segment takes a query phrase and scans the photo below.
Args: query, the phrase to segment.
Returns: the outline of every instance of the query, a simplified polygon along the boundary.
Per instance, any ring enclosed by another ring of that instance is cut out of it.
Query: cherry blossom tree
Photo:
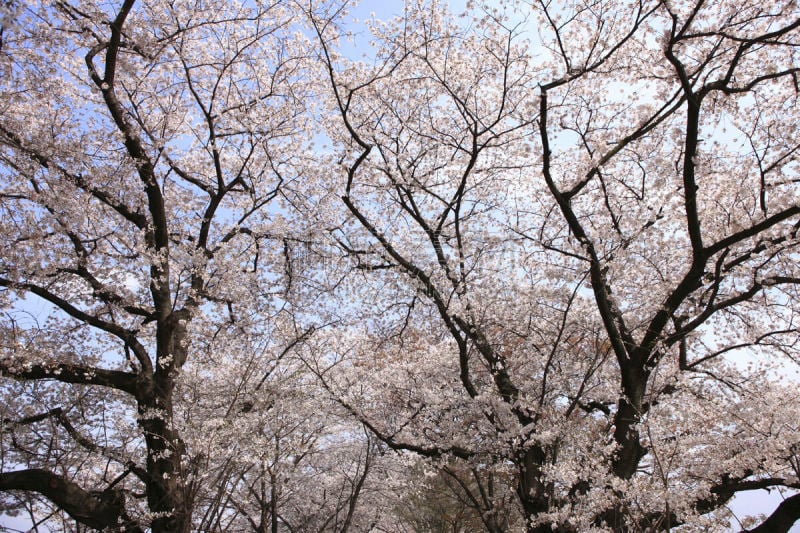
[[[447,525],[498,531],[723,531],[731,520],[725,504],[744,490],[800,490],[800,394],[795,383],[798,359],[798,125],[800,15],[794,1],[486,1],[456,17],[438,0],[410,0],[397,18],[367,21],[368,35],[353,34],[345,21],[348,2],[60,1],[3,3],[0,7],[0,298],[4,312],[0,327],[0,513],[27,512],[34,527],[139,531],[399,531]],[[750,531],[787,531],[800,516],[800,496],[790,493],[772,515],[740,525]],[[348,37],[371,46],[361,61],[345,55]],[[421,499],[438,499],[415,517],[407,509]]]
[[[738,492],[761,488],[800,489],[797,366],[798,261],[800,13],[795,2],[583,1],[561,2],[483,2],[462,18],[451,16],[440,2],[408,2],[403,17],[369,23],[373,48],[364,61],[352,61],[336,52],[340,35],[323,10],[310,10],[330,84],[329,101],[336,114],[326,125],[334,148],[317,186],[331,190],[318,223],[329,229],[331,266],[349,260],[349,273],[337,287],[340,325],[308,362],[331,395],[392,449],[415,452],[441,465],[457,461],[509,481],[525,531],[664,531],[682,525],[689,530],[724,530],[731,518],[725,506]],[[790,495],[767,519],[741,525],[751,531],[786,531],[800,516],[800,495]],[[478,505],[488,531],[497,508],[488,500]]]
[[[84,527],[133,531],[309,530],[346,531],[369,519],[377,504],[361,513],[359,498],[372,498],[367,476],[378,469],[378,444],[362,427],[326,408],[294,352],[313,335],[319,316],[306,313],[298,302],[312,293],[302,283],[301,254],[310,229],[295,213],[309,205],[297,186],[310,164],[314,102],[309,42],[302,32],[303,13],[291,2],[123,2],[12,2],[3,4],[0,106],[0,295],[4,309],[0,347],[2,421],[0,479],[4,514],[27,509],[34,525],[44,521],[50,529]],[[30,311],[45,306],[40,317]]]

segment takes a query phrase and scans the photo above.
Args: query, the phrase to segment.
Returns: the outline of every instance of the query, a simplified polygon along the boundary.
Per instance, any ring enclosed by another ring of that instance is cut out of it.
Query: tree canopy
[[[475,1],[459,14],[437,0],[406,1],[398,15],[355,22],[347,0],[293,1],[152,0],[8,2],[0,6],[0,329],[0,512],[52,530],[343,532],[352,531],[726,531],[733,518],[727,505],[738,493],[761,488],[787,492],[773,513],[732,525],[746,531],[789,531],[800,513],[800,392],[798,388],[800,177],[800,12],[795,1]]]

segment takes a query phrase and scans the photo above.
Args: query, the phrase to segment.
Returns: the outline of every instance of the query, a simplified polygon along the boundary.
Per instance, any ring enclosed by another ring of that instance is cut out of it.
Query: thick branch
[[[796,494],[784,500],[772,514],[761,524],[757,527],[746,532],[748,533],[785,533],[789,531],[796,521],[800,520],[800,494]]]
[[[48,289],[31,283],[15,283],[8,279],[0,278],[0,287],[20,288],[28,291],[56,306],[70,316],[86,324],[115,336],[124,342],[134,353],[143,370],[151,374],[153,370],[152,364],[145,348],[136,338],[134,332],[124,328],[117,324],[103,320],[95,315],[84,311],[75,306],[70,302],[59,296]]]
[[[131,373],[94,367],[62,363],[63,364],[21,366],[21,368],[16,368],[7,361],[0,361],[0,375],[9,377],[18,380],[52,380],[66,383],[103,386],[123,391],[136,397],[136,388],[137,376]]]
[[[133,532],[142,532],[141,528],[136,524],[126,519],[123,499],[120,492],[105,491],[100,493],[88,492],[73,482],[43,469],[30,469],[12,472],[0,473],[0,491],[18,490],[23,491],[32,491],[40,493],[80,523],[98,530],[112,529]]]

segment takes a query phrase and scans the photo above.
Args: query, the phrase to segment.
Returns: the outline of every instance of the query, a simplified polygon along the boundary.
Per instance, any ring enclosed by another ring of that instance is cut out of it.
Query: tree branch
[[[34,365],[22,365],[18,368],[10,364],[8,360],[0,360],[0,375],[9,377],[16,380],[52,380],[67,383],[87,385],[97,385],[111,388],[126,392],[135,397],[137,393],[137,375],[131,373],[88,366],[64,363],[49,365],[40,364]]]
[[[19,471],[0,473],[0,491],[20,490],[38,492],[66,512],[77,521],[89,527],[99,530],[109,529],[140,533],[144,531],[127,517],[124,508],[124,499],[120,491],[88,492],[73,482],[43,469],[28,469]]]
[[[792,527],[796,521],[800,520],[800,494],[795,494],[782,502],[778,507],[765,521],[755,528],[750,530],[746,530],[742,533],[787,533]]]

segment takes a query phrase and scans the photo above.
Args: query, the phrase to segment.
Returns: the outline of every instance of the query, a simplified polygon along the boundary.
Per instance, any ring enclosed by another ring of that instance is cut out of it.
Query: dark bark
[[[789,531],[796,521],[800,520],[800,494],[796,494],[784,500],[772,514],[761,524],[754,529],[746,530],[746,533],[785,533]]]
[[[159,517],[153,520],[152,527],[153,532],[188,532],[191,526],[191,514],[184,484],[182,458],[185,452],[181,439],[172,426],[173,408],[173,394],[175,386],[174,364],[176,359],[186,359],[185,347],[178,348],[185,340],[185,327],[176,327],[176,321],[169,319],[160,325],[157,335],[157,349],[160,361],[164,362],[153,376],[143,376],[137,389],[137,401],[140,417],[139,424],[144,434],[147,450],[146,462],[148,475],[146,486],[148,504],[151,511],[159,513]]]
[[[155,167],[117,95],[114,81],[125,21],[132,11],[135,0],[125,0],[117,16],[110,25],[110,38],[105,47],[105,66],[102,76],[94,66],[94,49],[86,57],[86,63],[93,82],[100,90],[109,113],[124,140],[124,145],[130,158],[135,162],[143,190],[146,194],[149,219],[145,235],[148,247],[164,258],[150,266],[150,289],[157,321],[155,369],[143,372],[137,385],[136,398],[147,449],[146,461],[148,476],[146,487],[149,510],[157,514],[151,525],[153,533],[179,533],[190,531],[191,516],[183,478],[182,457],[185,452],[181,440],[172,426],[175,371],[183,365],[187,356],[185,323],[191,318],[188,310],[173,311],[169,262],[170,242],[165,201],[156,176]]]
[[[535,517],[549,509],[548,492],[547,488],[542,481],[542,470],[546,457],[545,451],[539,445],[520,452],[516,461],[518,470],[517,493],[526,516]],[[549,525],[528,527],[528,533],[543,531],[552,531]]]
[[[0,375],[9,377],[18,380],[50,380],[73,384],[94,385],[109,387],[132,394],[135,392],[136,375],[131,373],[75,364],[32,365],[24,368],[16,368],[5,362],[0,362]]]
[[[124,507],[124,497],[122,491],[111,489],[101,492],[88,492],[75,483],[43,469],[29,469],[11,472],[0,473],[0,491],[18,490],[38,492],[66,512],[74,519],[84,525],[99,530],[107,528],[117,530],[123,528],[129,532],[143,532],[141,528],[127,517]]]

